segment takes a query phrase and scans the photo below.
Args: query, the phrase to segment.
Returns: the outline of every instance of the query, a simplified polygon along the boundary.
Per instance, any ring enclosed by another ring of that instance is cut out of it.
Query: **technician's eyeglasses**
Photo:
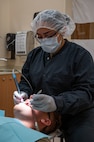
[[[54,37],[55,35],[56,37],[57,33],[56,31],[49,31],[51,32],[47,31],[49,32],[45,32],[42,34],[37,33],[35,36],[35,37],[40,44],[41,40],[41,39]]]

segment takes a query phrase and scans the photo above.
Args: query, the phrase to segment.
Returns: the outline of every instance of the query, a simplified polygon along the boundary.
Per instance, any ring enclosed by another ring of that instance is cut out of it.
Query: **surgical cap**
[[[33,20],[31,24],[32,31],[33,31],[35,35],[37,31],[39,28],[47,28],[53,30],[54,30],[61,33],[62,35],[66,37],[66,36],[70,36],[74,31],[75,29],[75,25],[73,21],[70,16],[67,15],[60,12],[56,10],[45,10],[41,12],[39,12],[39,13]]]

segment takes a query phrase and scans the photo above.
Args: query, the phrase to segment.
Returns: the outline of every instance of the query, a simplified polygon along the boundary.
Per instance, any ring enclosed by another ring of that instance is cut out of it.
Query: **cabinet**
[[[14,104],[13,99],[13,93],[16,89],[16,87],[14,81],[12,77],[12,74],[3,74],[1,75],[0,76],[0,108],[1,110],[5,110],[5,116],[12,117],[13,117],[13,108]],[[20,75],[21,77],[20,73],[18,73],[16,74],[18,82],[20,81]]]

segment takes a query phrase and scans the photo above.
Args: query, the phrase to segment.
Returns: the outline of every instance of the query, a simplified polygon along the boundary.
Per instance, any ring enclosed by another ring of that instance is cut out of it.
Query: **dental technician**
[[[37,40],[40,44],[40,46],[34,49],[29,53],[26,61],[22,69],[22,73],[26,78],[25,80],[22,76],[19,83],[19,87],[22,92],[20,95],[16,90],[13,95],[15,104],[20,102],[21,98],[25,99],[32,95],[31,103],[34,109],[46,112],[50,112],[55,111],[59,112],[62,116],[62,122],[63,124],[61,129],[64,131],[65,141],[68,142],[94,142],[94,64],[93,59],[90,53],[85,49],[79,45],[75,43],[69,41],[65,38],[71,35],[75,29],[75,25],[72,19],[67,15],[60,12],[56,10],[44,10],[37,15],[32,22],[31,26]],[[37,91],[42,90],[40,95]],[[27,83],[26,79],[30,82]]]

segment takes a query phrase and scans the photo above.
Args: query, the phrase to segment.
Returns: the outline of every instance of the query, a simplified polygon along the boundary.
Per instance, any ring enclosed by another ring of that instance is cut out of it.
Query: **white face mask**
[[[47,38],[39,39],[40,44],[42,49],[46,52],[50,53],[54,53],[60,46],[61,42],[59,43],[57,39],[57,37],[50,37],[52,38]]]

